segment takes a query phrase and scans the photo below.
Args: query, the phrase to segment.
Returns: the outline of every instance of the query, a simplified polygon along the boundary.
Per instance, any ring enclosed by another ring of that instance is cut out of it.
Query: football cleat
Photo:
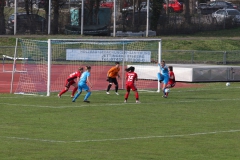
[[[124,103],[127,103],[127,100],[124,100]]]
[[[106,94],[111,94],[108,92],[106,92]]]
[[[114,93],[117,95],[119,95],[119,93],[117,92]]]
[[[136,100],[136,103],[142,103],[140,101]]]
[[[91,101],[85,100],[82,102],[91,103],[89,102]]]
[[[61,97],[58,93],[58,97],[61,98]]]

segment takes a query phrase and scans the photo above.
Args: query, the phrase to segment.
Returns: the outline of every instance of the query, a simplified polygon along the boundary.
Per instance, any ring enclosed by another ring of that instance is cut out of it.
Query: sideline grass
[[[207,83],[201,84],[202,88],[176,88],[172,89],[168,99],[161,98],[162,93],[150,92],[140,92],[140,98],[141,104],[136,104],[133,93],[130,94],[129,103],[123,104],[125,90],[120,91],[120,96],[115,95],[113,90],[110,95],[106,95],[104,91],[93,91],[89,104],[82,102],[84,94],[79,97],[75,103],[71,103],[70,92],[64,94],[60,100],[55,94],[49,97],[39,96],[29,96],[6,94],[0,94],[0,104],[1,108],[0,117],[0,159],[11,160],[16,159],[33,160],[31,159],[60,160],[78,159],[85,160],[121,160],[125,159],[138,160],[152,159],[157,160],[200,160],[204,159],[211,160],[238,160],[240,156],[240,144],[238,140],[240,137],[240,106],[239,108],[240,99],[239,95],[240,83],[234,82],[230,87],[226,87],[224,83]]]

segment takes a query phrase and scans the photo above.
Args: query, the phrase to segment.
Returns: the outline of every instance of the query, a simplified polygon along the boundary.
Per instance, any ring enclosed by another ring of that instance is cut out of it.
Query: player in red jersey
[[[127,91],[125,95],[125,99],[124,102],[126,103],[128,99],[130,91],[131,90],[135,92],[136,103],[140,103],[139,99],[139,95],[137,89],[135,85],[135,81],[139,80],[138,79],[138,77],[137,73],[134,72],[135,68],[131,66],[132,67],[127,68],[126,71],[127,71],[126,74],[125,79],[126,77],[126,91]]]
[[[76,84],[75,80],[77,77],[77,81],[78,82],[80,78],[82,73],[83,73],[83,67],[79,68],[76,72],[70,74],[66,80],[65,83],[65,87],[58,95],[59,98],[61,98],[61,95],[68,91],[71,85],[74,87],[73,92],[72,90],[71,98],[73,98],[76,91],[77,91],[78,87],[77,83]]]
[[[168,96],[169,92],[169,88],[173,88],[176,84],[175,77],[173,70],[173,67],[171,66],[168,67],[169,73],[169,80],[166,86],[166,89],[168,89],[168,92],[166,92],[166,96]]]

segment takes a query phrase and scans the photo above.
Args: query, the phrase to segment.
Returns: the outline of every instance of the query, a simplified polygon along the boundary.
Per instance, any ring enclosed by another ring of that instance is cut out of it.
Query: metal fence
[[[240,50],[228,51],[210,51],[190,50],[163,50],[162,53],[162,59],[166,60],[168,63],[185,64],[217,64],[222,65],[233,64],[240,65]]]
[[[158,21],[157,35],[181,34],[188,33],[195,33],[201,31],[225,29],[237,27],[231,24],[222,24],[216,23],[210,14],[206,15],[198,14],[200,13],[193,12],[190,16],[189,14],[190,24],[188,19],[184,13],[170,13],[169,15],[161,14]],[[134,17],[135,22],[132,22],[132,16],[129,17],[127,14],[122,14],[121,12],[117,12],[116,21],[116,31],[128,31],[137,32],[146,30],[146,12],[141,12],[141,15],[139,16],[136,14]],[[59,16],[58,33],[62,34],[65,33],[65,27],[71,24],[70,12],[70,8],[59,8]],[[14,8],[6,7],[4,13],[5,11],[5,20],[6,28],[8,25],[8,20],[10,15],[14,13]],[[39,27],[40,29],[33,33],[36,34],[47,34],[48,27],[46,22],[43,27],[41,23]],[[32,13],[37,14],[47,19],[48,16],[42,8],[37,9],[33,9]],[[113,17],[107,25],[111,33],[113,32]],[[24,32],[17,31],[17,34],[33,34],[32,32],[26,29]],[[19,12],[25,12],[24,8],[19,8]],[[99,17],[100,13],[98,16],[99,21],[98,22],[100,25],[101,18]],[[14,34],[8,30],[7,30],[7,34]],[[149,24],[151,25],[151,16],[150,14]],[[112,15],[112,13],[109,13],[110,18]]]
[[[224,65],[231,64],[240,65],[240,50],[226,51],[210,51],[190,50],[162,50],[162,60],[164,60],[168,63],[181,64],[215,64]],[[8,55],[6,56],[14,57],[15,47],[13,46],[1,46],[0,49],[0,57],[3,61],[3,55]],[[17,47],[18,58],[22,58],[22,51],[20,47]],[[5,59],[5,63],[12,63],[12,59]]]

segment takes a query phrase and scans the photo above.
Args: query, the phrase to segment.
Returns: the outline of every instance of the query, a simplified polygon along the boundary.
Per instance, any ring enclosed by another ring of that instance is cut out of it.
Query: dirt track
[[[3,72],[3,70],[0,70],[0,93],[10,93],[12,76],[12,72],[8,72],[12,70],[12,64],[5,64],[5,71],[9,71],[7,72]],[[107,74],[105,74],[109,68],[110,67],[105,67],[101,69],[101,72],[100,72],[96,70],[93,74],[95,77],[92,81],[92,82],[94,86],[93,90],[104,90],[107,84],[106,85],[105,75]],[[55,77],[55,81],[54,79],[51,80],[53,84],[51,85],[54,86],[54,87],[55,92],[57,90],[61,90],[64,84],[66,76],[69,73],[66,73],[61,76],[62,77],[52,76]],[[140,82],[141,80],[137,82],[138,89],[144,89],[144,87],[151,88],[157,88],[157,82],[155,81],[146,81]],[[193,88],[201,87],[201,85],[199,84],[189,83],[177,82],[175,88],[190,88],[195,87]],[[20,75],[20,73],[15,73],[14,75],[13,88],[13,93],[16,89],[19,81]],[[60,83],[58,83],[57,79],[61,79]],[[59,66],[54,67],[58,70],[59,70]],[[59,75],[58,71],[56,75]],[[65,69],[61,69],[62,71]]]

